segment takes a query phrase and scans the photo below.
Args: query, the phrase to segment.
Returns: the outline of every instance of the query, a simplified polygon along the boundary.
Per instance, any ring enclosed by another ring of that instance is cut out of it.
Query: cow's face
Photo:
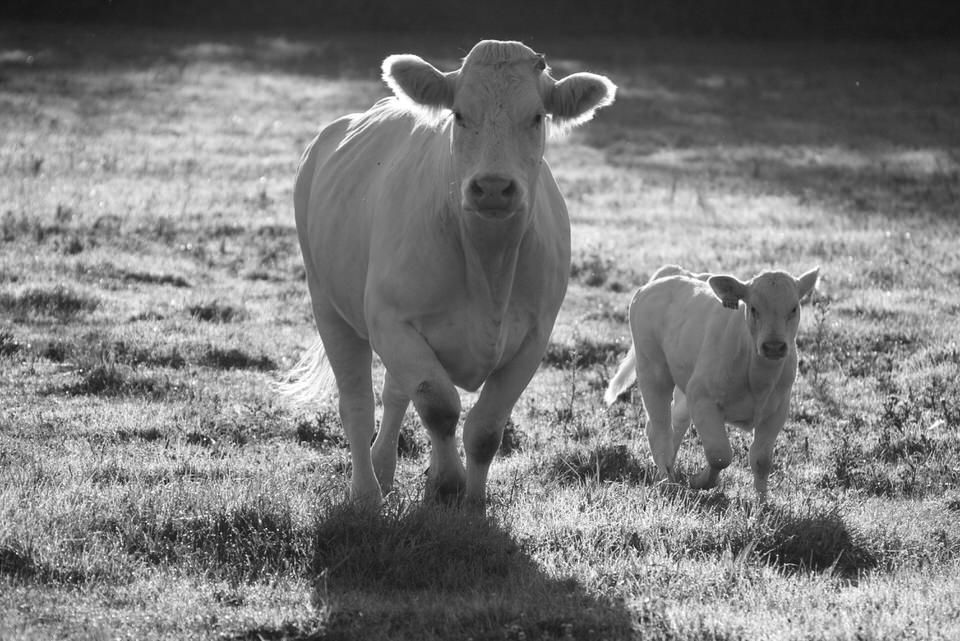
[[[800,318],[800,300],[812,290],[816,283],[818,275],[818,267],[796,278],[784,272],[764,272],[745,284],[731,276],[712,276],[708,282],[726,307],[737,308],[740,301],[744,302],[744,313],[757,357],[776,362],[786,357],[795,344]]]
[[[597,108],[612,103],[615,91],[613,84],[604,77],[584,73],[574,74],[558,82],[549,77],[544,58],[522,44],[516,42],[482,41],[471,50],[459,70],[443,74],[416,56],[390,56],[384,63],[384,78],[397,94],[427,108],[448,110],[453,172],[463,211],[490,220],[503,220],[531,211],[544,150],[548,117],[555,124],[570,126],[589,119]]]

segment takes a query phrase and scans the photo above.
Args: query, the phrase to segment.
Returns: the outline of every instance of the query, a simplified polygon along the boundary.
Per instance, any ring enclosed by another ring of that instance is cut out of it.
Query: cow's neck
[[[511,295],[516,271],[520,244],[526,228],[522,215],[518,214],[506,221],[488,221],[479,218],[474,214],[464,212],[461,216],[460,238],[464,253],[466,284],[471,296],[471,303],[480,307],[497,318],[502,318]]]
[[[756,427],[757,423],[762,419],[768,401],[781,378],[785,364],[789,357],[775,361],[763,358],[757,355],[751,343],[752,354],[749,361],[748,374],[749,388],[754,400],[754,417],[752,421],[752,427]]]

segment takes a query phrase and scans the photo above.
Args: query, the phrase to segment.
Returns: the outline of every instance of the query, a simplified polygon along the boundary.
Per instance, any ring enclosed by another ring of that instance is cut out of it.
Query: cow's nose
[[[519,196],[519,189],[516,181],[506,176],[490,174],[477,177],[471,180],[468,186],[469,199],[474,208],[481,210],[515,210]]]
[[[787,352],[787,344],[782,341],[766,341],[762,343],[761,347],[764,357],[771,359],[780,359],[786,356]]]

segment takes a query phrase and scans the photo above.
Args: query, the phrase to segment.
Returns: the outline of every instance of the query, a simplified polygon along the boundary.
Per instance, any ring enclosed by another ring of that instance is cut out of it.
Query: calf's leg
[[[763,421],[756,427],[753,440],[749,452],[749,460],[754,476],[754,483],[757,497],[760,502],[766,502],[768,498],[768,479],[772,467],[774,446],[777,436],[784,426],[788,410],[788,402],[786,399],[774,415]]]
[[[724,420],[717,405],[711,399],[699,399],[687,396],[692,418],[703,446],[706,462],[706,466],[691,480],[691,486],[695,489],[708,489],[716,486],[720,472],[732,462],[732,451],[726,431]]]

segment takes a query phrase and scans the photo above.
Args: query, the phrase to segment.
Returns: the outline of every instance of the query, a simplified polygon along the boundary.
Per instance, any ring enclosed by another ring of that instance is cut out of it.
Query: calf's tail
[[[609,383],[604,396],[604,400],[608,406],[612,405],[618,398],[622,394],[633,384],[636,379],[636,355],[635,348],[632,344],[630,349],[619,366],[616,373]]]
[[[297,408],[309,408],[318,401],[330,396],[335,387],[335,380],[321,340],[318,338],[314,344],[305,352],[301,358],[277,385],[277,389],[287,400],[290,405]]]

